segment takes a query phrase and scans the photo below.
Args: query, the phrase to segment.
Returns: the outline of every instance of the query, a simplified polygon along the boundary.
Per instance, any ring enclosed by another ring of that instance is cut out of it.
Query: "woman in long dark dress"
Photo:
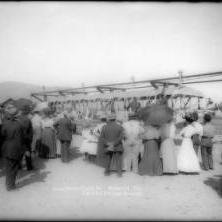
[[[40,157],[47,158],[56,158],[56,133],[53,125],[54,125],[53,117],[52,119],[47,111],[46,113],[45,111],[45,115],[42,121],[42,129],[41,144]]]
[[[154,127],[150,125],[151,126],[145,126],[144,131],[145,131],[143,136],[144,142],[144,152],[142,156],[141,160],[139,164],[139,174],[142,175],[158,176],[162,175],[162,163],[160,157],[159,142],[160,134],[157,128]]]
[[[103,127],[106,123],[106,121],[107,121],[105,116],[102,116],[101,119],[101,123],[94,129],[94,133],[97,137],[98,139],[98,143],[96,159],[96,163],[97,165],[105,168],[107,161],[107,156],[104,149],[104,145],[103,142],[100,137],[101,132]]]

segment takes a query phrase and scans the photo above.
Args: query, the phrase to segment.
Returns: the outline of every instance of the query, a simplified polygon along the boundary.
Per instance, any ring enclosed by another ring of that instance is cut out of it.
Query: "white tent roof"
[[[141,90],[137,90],[117,91],[100,93],[88,94],[78,94],[73,96],[69,96],[65,98],[64,97],[56,98],[56,101],[80,100],[84,99],[85,100],[94,100],[98,98],[103,99],[111,99],[116,97],[119,98],[139,97],[149,96],[147,97],[155,96],[159,95],[162,91],[162,88],[154,89],[156,88],[150,88]],[[178,87],[174,86],[170,86],[165,89],[165,95],[169,95],[175,97],[179,96],[183,96],[204,97],[204,95],[199,91],[190,87],[182,86]]]
[[[172,90],[171,95],[175,97],[176,96],[180,96],[182,95],[187,96],[200,97],[204,97],[203,93],[202,93],[198,90],[194,89],[190,87],[189,87],[181,86],[183,87],[175,88],[175,90]]]

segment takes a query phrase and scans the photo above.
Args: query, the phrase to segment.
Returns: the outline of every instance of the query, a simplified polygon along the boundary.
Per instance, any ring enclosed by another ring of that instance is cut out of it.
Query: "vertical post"
[[[179,79],[179,87],[181,87],[183,83],[182,82],[182,77],[183,71],[181,70],[178,71]],[[182,99],[180,95],[180,110],[182,107]]]
[[[183,83],[183,79],[181,78],[183,78],[182,73],[183,75],[183,71],[181,70],[178,71],[179,79],[179,84],[181,87]]]
[[[47,101],[47,96],[44,94],[43,99],[45,101]],[[43,88],[43,93],[46,93],[45,92],[45,86],[41,87]]]
[[[83,92],[85,93],[85,88],[84,90],[85,84],[83,83],[81,83],[81,87],[83,88]]]

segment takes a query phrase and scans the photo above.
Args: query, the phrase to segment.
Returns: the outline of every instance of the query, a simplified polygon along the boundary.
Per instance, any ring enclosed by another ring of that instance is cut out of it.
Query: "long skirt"
[[[70,158],[70,147],[71,141],[60,141],[61,147],[61,158],[62,162],[68,162]]]
[[[189,138],[184,138],[178,152],[177,158],[177,162],[178,170],[182,172],[191,173],[199,173],[200,171],[200,167],[198,158],[193,146],[192,140]]]
[[[98,146],[97,149],[96,161],[96,165],[100,166],[104,168],[106,167],[107,163],[109,160],[109,159],[105,152],[104,144],[99,140],[97,146]]]
[[[40,152],[40,156],[44,158],[55,158],[56,156],[56,136],[54,130],[51,128],[43,128],[42,133],[41,147]]]
[[[154,140],[148,140],[144,145],[144,153],[141,160],[139,164],[139,174],[142,175],[158,176],[162,175],[162,163],[160,157],[158,143],[157,141],[153,139]]]
[[[177,162],[176,147],[173,140],[174,139],[168,138],[162,142],[160,149],[161,156],[163,161],[163,173],[178,173],[177,166]]]
[[[57,153],[56,151],[57,155],[61,155],[61,143],[59,139],[57,137],[56,142],[56,149]]]
[[[123,168],[123,163],[122,152],[113,152],[113,153],[110,165],[110,171],[114,171],[121,172]]]
[[[38,128],[34,128],[33,131],[33,137],[31,146],[31,150],[34,151],[38,151],[38,144],[41,139],[41,129],[40,127]]]

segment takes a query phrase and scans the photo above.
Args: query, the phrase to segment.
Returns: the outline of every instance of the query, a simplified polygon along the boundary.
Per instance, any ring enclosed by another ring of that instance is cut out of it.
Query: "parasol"
[[[20,110],[27,111],[27,112],[31,111],[34,106],[33,102],[30,100],[25,98],[22,98],[15,100],[15,104],[18,109]]]
[[[143,120],[144,124],[146,125],[150,125],[161,126],[161,125],[170,121],[173,119],[173,110],[166,105],[162,104],[153,104],[140,109],[137,113],[137,115],[139,119]]]

